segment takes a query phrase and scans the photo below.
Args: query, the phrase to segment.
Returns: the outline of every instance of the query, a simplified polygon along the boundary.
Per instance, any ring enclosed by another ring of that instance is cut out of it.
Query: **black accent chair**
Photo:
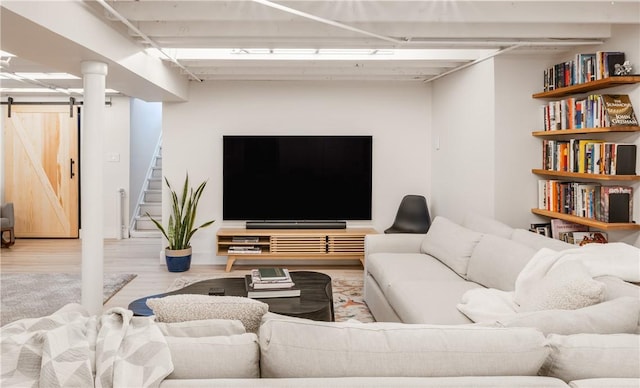
[[[416,195],[406,195],[401,201],[394,223],[390,228],[386,229],[384,233],[427,233],[431,224],[431,219],[430,217],[426,199],[424,196]]]

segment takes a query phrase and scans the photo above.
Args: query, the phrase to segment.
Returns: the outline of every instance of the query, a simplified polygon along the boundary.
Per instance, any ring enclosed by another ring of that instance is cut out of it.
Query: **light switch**
[[[112,162],[118,162],[120,161],[120,157],[119,153],[107,153],[107,161]]]

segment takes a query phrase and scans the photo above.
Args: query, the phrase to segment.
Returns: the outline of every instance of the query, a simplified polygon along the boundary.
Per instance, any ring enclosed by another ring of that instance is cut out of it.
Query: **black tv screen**
[[[294,221],[319,220],[370,220],[372,199],[372,136],[223,136],[223,220],[290,220]]]

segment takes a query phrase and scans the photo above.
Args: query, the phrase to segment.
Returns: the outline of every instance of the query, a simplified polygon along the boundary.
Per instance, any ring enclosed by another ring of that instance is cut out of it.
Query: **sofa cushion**
[[[593,280],[587,268],[577,260],[568,260],[551,269],[544,277],[532,286],[530,290],[519,299],[520,311],[532,311],[558,309],[575,309],[589,306],[601,302],[604,297],[605,287],[603,283]]]
[[[483,285],[489,288],[494,288],[505,291],[511,291],[515,289],[515,280],[520,272],[533,256],[536,251],[530,247],[502,237],[486,234],[480,240],[474,250],[469,261],[467,272],[467,279]]]
[[[548,310],[532,312],[520,313],[508,318],[498,320],[498,325],[505,327],[534,327],[546,334],[564,334],[595,333],[599,334],[622,333],[636,333],[640,311],[640,300],[632,297],[623,297],[617,299],[574,310]]]
[[[560,251],[572,248],[576,248],[576,246],[557,239],[550,238],[524,229],[515,229],[511,237],[512,240],[528,246],[536,250],[547,248]]]
[[[540,371],[541,375],[556,377],[568,382],[574,380],[594,378],[640,378],[640,336],[635,334],[578,334],[565,336],[552,334],[547,337],[551,352]]]
[[[236,319],[241,321],[248,332],[256,332],[259,326],[261,318],[268,310],[268,306],[266,303],[247,298],[231,296],[217,296],[184,294],[166,296],[161,298],[149,298],[146,303],[153,311],[156,317],[159,322],[180,322],[193,320],[210,319]]]
[[[361,376],[413,377],[442,376],[534,376],[548,355],[544,336],[537,330],[528,328],[506,329],[454,326],[412,325],[387,323],[355,323],[301,322],[285,320],[270,320],[261,326],[259,335],[261,356],[261,377],[338,377]]]
[[[386,293],[387,299],[403,322],[408,323],[441,324],[466,324],[472,322],[457,309],[456,305],[460,300],[465,292],[471,289],[483,287],[476,283],[460,280],[458,281],[397,281],[391,284]]]
[[[244,379],[174,380],[166,379],[161,382],[160,388],[214,388],[218,387],[227,388],[255,388],[259,387],[278,388],[324,388],[328,387],[335,388],[515,388],[567,388],[566,384],[560,380],[555,378],[536,376],[465,376],[463,377],[350,377],[314,378],[265,378],[258,380]],[[628,387],[610,386],[606,388],[626,388]]]
[[[485,234],[489,234],[505,238],[510,239],[513,233],[514,229],[503,223],[492,218],[481,215],[477,213],[470,212],[465,217],[462,226],[475,231]]]
[[[482,234],[463,227],[443,217],[437,216],[434,220],[425,237],[421,246],[421,251],[436,258],[445,264],[461,276],[466,277],[468,262],[474,249]]]
[[[424,281],[439,280],[462,281],[463,279],[440,261],[426,254],[420,253],[378,253],[370,255],[367,259],[367,272],[373,276],[381,287],[385,288],[390,284],[399,281],[419,280]]]
[[[257,336],[253,333],[246,333],[237,335],[206,337],[166,337],[174,366],[174,370],[167,378],[172,379],[202,379],[225,378],[256,378],[260,376],[259,365],[259,349]]]
[[[173,322],[169,323],[161,322],[156,322],[164,336],[181,337],[202,337],[221,336],[238,334],[242,334],[246,332],[244,325],[239,320],[223,319],[207,319],[203,320],[199,320],[180,322]]]
[[[631,378],[600,378],[596,379],[592,379],[576,380],[570,382],[569,385],[572,388],[636,388],[640,387],[640,380]]]

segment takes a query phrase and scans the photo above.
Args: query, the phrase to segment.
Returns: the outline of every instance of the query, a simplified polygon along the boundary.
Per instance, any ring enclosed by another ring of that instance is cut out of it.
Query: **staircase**
[[[153,163],[148,174],[143,193],[136,209],[136,215],[130,233],[130,237],[161,237],[161,233],[147,215],[148,212],[157,221],[162,222],[162,186],[163,182],[162,173],[162,164],[161,147],[158,147]]]

